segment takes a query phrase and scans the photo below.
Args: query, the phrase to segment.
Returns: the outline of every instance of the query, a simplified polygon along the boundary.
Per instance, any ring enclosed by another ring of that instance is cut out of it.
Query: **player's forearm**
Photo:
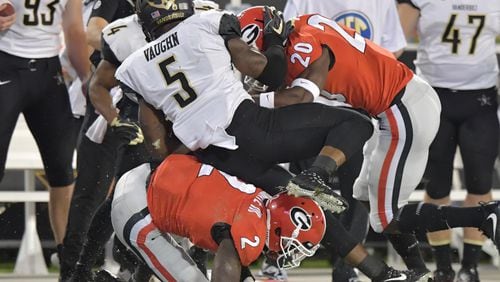
[[[225,239],[220,242],[219,247],[215,255],[214,259],[212,275],[211,281],[213,282],[240,281],[241,267],[241,263],[237,252],[231,239]]]
[[[94,107],[106,120],[110,124],[118,115],[117,111],[115,107],[112,102],[112,97],[111,97],[108,89],[97,82],[96,83],[93,77],[91,81],[89,95],[91,102]]]
[[[76,71],[78,76],[83,83],[89,79],[90,75],[90,63],[86,45],[85,34],[84,32],[79,33],[71,32],[69,34],[65,34],[66,41],[66,45],[68,49],[68,57],[72,65]]]

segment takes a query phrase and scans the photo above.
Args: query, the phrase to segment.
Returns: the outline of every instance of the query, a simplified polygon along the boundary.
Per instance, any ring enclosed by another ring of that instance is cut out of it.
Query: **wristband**
[[[291,83],[291,87],[296,87],[294,86],[300,87],[308,91],[312,94],[314,98],[317,98],[320,94],[320,90],[318,86],[316,84],[309,80],[304,78],[297,78]]]
[[[259,104],[261,107],[270,108],[274,108],[274,100],[275,92],[266,92],[268,93],[264,93],[260,94],[259,99]]]

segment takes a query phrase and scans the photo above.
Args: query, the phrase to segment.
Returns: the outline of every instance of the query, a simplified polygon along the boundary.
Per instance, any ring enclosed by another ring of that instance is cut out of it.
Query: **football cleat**
[[[484,221],[479,229],[489,238],[491,239],[496,246],[498,251],[500,252],[500,225],[497,224],[498,219],[500,216],[500,202],[495,201],[493,202],[485,203],[481,203],[481,207],[484,212],[486,217]]]
[[[457,274],[457,278],[456,282],[478,282],[480,281],[478,273],[477,268],[473,267],[471,268],[461,268]]]
[[[415,270],[417,269],[412,269],[405,271],[405,272],[409,277],[408,281],[423,282],[430,282],[434,281],[432,273],[427,269]]]
[[[121,282],[123,281],[106,270],[98,270],[100,271],[96,272],[95,277],[93,281],[96,282]]]
[[[291,179],[286,188],[288,194],[298,197],[307,197],[316,201],[321,207],[334,213],[340,213],[348,208],[348,204],[346,200],[330,188],[317,173],[309,170],[305,170]]]
[[[455,275],[455,271],[453,271],[453,269],[446,270],[444,269],[438,269],[433,272],[434,282],[454,282]]]
[[[375,278],[371,281],[377,282],[404,281],[411,281],[409,275],[403,271],[400,271],[395,269],[391,267],[388,267],[384,273],[378,277]]]
[[[264,281],[276,281],[283,282],[287,281],[288,277],[286,271],[280,269],[275,265],[271,262],[269,262],[265,259],[262,264],[260,271],[258,273],[259,278],[263,278],[267,280]]]

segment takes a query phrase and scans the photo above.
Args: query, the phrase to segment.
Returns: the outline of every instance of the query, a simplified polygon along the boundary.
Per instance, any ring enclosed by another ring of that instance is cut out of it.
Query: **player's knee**
[[[65,187],[72,184],[74,182],[74,178],[73,171],[70,166],[70,168],[63,169],[63,168],[58,169],[56,168],[52,169],[50,168],[46,168],[46,172],[48,181],[50,186],[53,188]]]

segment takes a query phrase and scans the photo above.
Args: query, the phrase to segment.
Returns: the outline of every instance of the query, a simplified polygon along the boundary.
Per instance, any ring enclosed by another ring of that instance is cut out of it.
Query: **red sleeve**
[[[321,56],[322,52],[322,47],[320,41],[311,34],[302,31],[300,32],[294,32],[290,35],[289,39],[289,43],[287,45],[286,53],[288,65],[288,71],[286,79],[286,84],[288,85],[304,71],[307,67]]]
[[[231,227],[231,233],[235,247],[239,255],[242,266],[247,266],[259,258],[265,245],[266,237],[266,223],[265,221],[266,215],[262,213],[260,217],[254,212],[245,211],[233,223]]]

